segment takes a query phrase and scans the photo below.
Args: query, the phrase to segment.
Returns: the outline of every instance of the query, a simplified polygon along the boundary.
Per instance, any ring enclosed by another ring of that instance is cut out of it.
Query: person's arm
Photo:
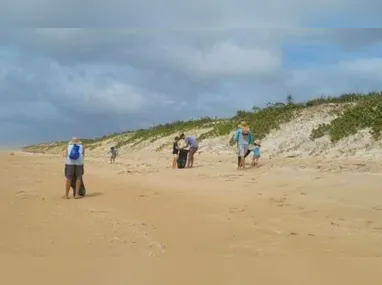
[[[254,141],[254,137],[250,131],[249,133],[249,144],[252,144]]]
[[[234,136],[234,140],[237,142],[238,142],[240,133],[240,129],[237,129],[235,132]]]
[[[82,146],[83,151],[82,155],[83,153],[83,157],[85,157],[85,148],[86,147]]]

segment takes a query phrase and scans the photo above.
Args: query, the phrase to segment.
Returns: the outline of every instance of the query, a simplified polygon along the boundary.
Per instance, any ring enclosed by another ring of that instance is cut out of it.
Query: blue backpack
[[[80,146],[76,144],[74,144],[69,154],[69,158],[72,160],[77,160],[80,156]]]

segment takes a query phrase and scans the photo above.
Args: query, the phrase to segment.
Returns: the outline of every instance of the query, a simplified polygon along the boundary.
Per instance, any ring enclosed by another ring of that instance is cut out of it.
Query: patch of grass
[[[281,125],[290,121],[296,117],[304,107],[303,105],[295,104],[290,104],[282,105],[278,104],[272,104],[265,108],[250,114],[245,118],[249,124],[253,134],[256,139],[263,139],[267,135],[273,130],[279,129]]]
[[[99,138],[89,139],[82,139],[83,144],[91,148],[95,148],[103,141],[107,139],[114,139],[116,148],[120,148],[126,145],[137,145],[145,141],[152,143],[161,138],[183,132],[187,132],[194,129],[211,128],[211,130],[202,134],[198,138],[199,141],[210,138],[227,135],[234,131],[241,120],[247,121],[256,139],[262,139],[272,131],[279,129],[281,125],[290,121],[299,115],[302,110],[325,104],[345,104],[343,109],[331,111],[334,112],[339,116],[329,124],[321,124],[317,128],[312,130],[311,137],[312,140],[328,134],[333,143],[347,136],[354,134],[361,129],[370,128],[371,133],[375,139],[380,139],[382,132],[382,92],[371,92],[367,94],[355,93],[349,93],[343,94],[337,97],[322,97],[300,103],[295,103],[292,96],[288,95],[285,102],[268,103],[266,107],[262,108],[254,106],[251,111],[243,110],[239,110],[234,117],[226,119],[220,119],[205,117],[197,120],[181,121],[177,121],[166,124],[161,124],[149,129],[141,129],[133,132],[129,131],[122,133],[114,133]],[[45,150],[57,147],[64,147],[67,142],[58,142],[48,145],[34,145]],[[170,145],[165,143],[156,149],[160,150]],[[234,144],[232,137],[229,143]]]
[[[324,136],[328,134],[330,130],[330,124],[327,124],[323,123],[325,124],[320,124],[317,128],[313,129],[311,135],[310,134],[310,139],[312,140],[323,137]]]
[[[322,124],[317,128],[312,130],[311,138],[314,139],[325,135],[329,135],[331,141],[336,142],[344,138],[355,134],[360,130],[369,128],[371,134],[376,140],[381,138],[382,126],[382,93],[372,92],[365,96],[361,97],[357,97],[357,102],[353,106],[348,108],[329,124]]]
[[[298,115],[301,109],[305,107],[304,105],[294,103],[289,101],[287,104],[279,102],[275,103],[268,103],[267,107],[261,108],[254,106],[252,111],[239,110],[235,117],[215,125],[212,130],[199,136],[198,139],[201,140],[214,137],[227,135],[235,130],[240,121],[246,120],[253,134],[256,139],[262,139],[273,130],[279,128],[281,124],[289,122]],[[229,142],[232,146],[235,143],[232,137]]]
[[[151,143],[155,141],[160,138],[168,136],[175,133],[186,132],[189,130],[194,129],[202,128],[210,126],[215,120],[209,117],[205,117],[197,120],[181,121],[176,121],[171,123],[165,124],[161,124],[152,128],[148,129],[142,129],[135,132],[134,134],[123,140],[120,140],[116,145],[117,149],[125,145],[130,144],[136,145],[149,139]]]
[[[306,102],[305,103],[306,107],[316,106],[324,104],[333,103],[348,103],[357,102],[361,100],[363,100],[368,96],[372,96],[376,94],[379,94],[379,92],[371,92],[367,94],[366,95],[362,93],[346,93],[336,97],[332,97],[328,96],[329,97],[321,96],[323,97],[313,99]]]

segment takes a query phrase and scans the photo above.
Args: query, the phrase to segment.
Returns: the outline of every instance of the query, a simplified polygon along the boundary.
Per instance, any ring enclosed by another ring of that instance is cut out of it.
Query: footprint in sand
[[[230,208],[229,211],[230,214],[235,214],[245,212],[247,210],[247,206],[242,207],[244,208]]]
[[[199,174],[197,175],[201,178],[209,178],[209,175],[203,174]]]
[[[270,198],[270,201],[275,204],[277,205],[275,206],[281,207],[288,206],[290,205],[285,203],[286,200],[288,200],[284,197],[285,198]]]
[[[240,175],[225,174],[227,175],[223,175],[222,177],[224,178],[224,181],[229,182],[233,182],[239,178],[238,176]],[[242,176],[241,174],[240,176]]]
[[[29,193],[21,190],[21,191],[16,192],[16,198],[19,199],[23,200],[24,199],[36,198],[39,197],[39,196],[33,193]]]

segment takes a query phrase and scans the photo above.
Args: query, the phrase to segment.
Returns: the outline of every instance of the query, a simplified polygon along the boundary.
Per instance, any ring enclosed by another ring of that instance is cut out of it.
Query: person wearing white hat
[[[65,157],[65,176],[66,180],[65,189],[65,194],[64,199],[69,199],[69,193],[71,185],[71,181],[74,175],[76,178],[76,187],[74,195],[74,199],[83,198],[79,194],[80,189],[82,181],[82,177],[84,173],[84,160],[85,150],[81,142],[78,137],[73,137],[69,142],[67,146]]]
[[[245,167],[245,155],[247,154],[250,143],[253,141],[253,136],[249,129],[249,127],[246,121],[242,121],[238,127],[237,131],[235,132],[234,139],[237,143],[238,153],[238,169],[244,169]]]

